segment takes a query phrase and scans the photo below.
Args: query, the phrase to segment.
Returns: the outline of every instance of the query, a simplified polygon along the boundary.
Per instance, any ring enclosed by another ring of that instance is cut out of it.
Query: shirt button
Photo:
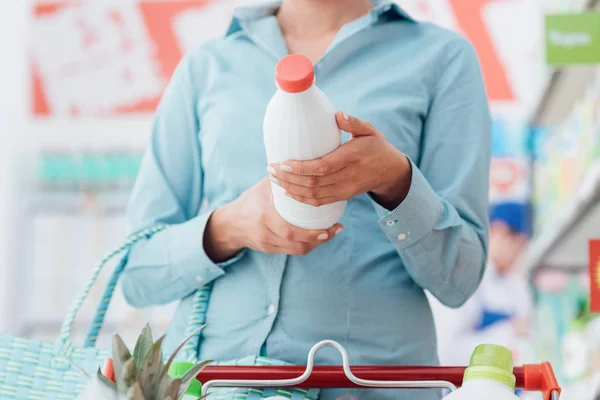
[[[195,279],[200,282],[204,281],[204,280],[203,276],[196,276]]]
[[[276,312],[276,306],[272,304],[271,305],[270,304],[268,308],[268,312],[271,316],[272,315]]]
[[[396,222],[392,220],[389,220],[385,223],[389,226],[392,226],[396,224]]]
[[[400,233],[397,237],[398,240],[401,241],[405,240],[407,236],[405,233]]]

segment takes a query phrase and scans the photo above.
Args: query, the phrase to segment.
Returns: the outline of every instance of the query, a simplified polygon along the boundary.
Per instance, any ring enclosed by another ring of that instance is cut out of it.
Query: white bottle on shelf
[[[466,369],[462,387],[448,396],[443,400],[516,400],[520,399],[514,394],[516,378],[513,372],[513,360],[511,351],[499,345],[479,345],[474,351],[471,357],[470,366]]]
[[[290,160],[311,160],[323,157],[341,145],[341,132],[335,120],[335,109],[324,93],[314,84],[315,76],[312,64],[306,57],[295,54],[282,58],[276,68],[276,80],[278,89],[268,105],[263,126],[266,151],[269,163],[279,163]],[[272,182],[273,199],[275,208],[282,217],[292,225],[306,229],[328,229],[341,219],[346,206],[345,201],[325,205],[317,207],[299,202],[284,195],[285,191],[279,186]]]

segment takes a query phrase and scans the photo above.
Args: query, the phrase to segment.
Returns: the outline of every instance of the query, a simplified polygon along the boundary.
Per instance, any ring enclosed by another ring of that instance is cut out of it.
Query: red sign
[[[600,312],[600,239],[589,240],[589,261],[590,283],[590,303],[591,311],[596,312]]]
[[[494,0],[450,0],[459,25],[462,29],[477,51],[481,63],[486,85],[488,96],[492,101],[515,101],[515,95],[506,75],[506,71],[499,56],[498,51],[493,42],[483,18],[483,12],[485,7]]]
[[[37,1],[31,25],[31,48],[32,112],[39,116],[111,116],[134,113],[149,113],[154,110],[175,67],[185,51],[184,42],[189,43],[211,32],[224,32],[222,24],[228,24],[234,3],[221,0],[177,0],[131,1],[115,0],[88,2],[72,0]],[[409,2],[397,0],[403,6],[420,15],[431,17],[432,22],[446,23],[449,27],[464,34],[473,44],[479,56],[490,102],[513,103],[519,100],[515,82],[510,78],[511,57],[521,60],[521,56],[509,56],[501,52],[497,30],[486,17],[491,7],[498,4],[510,4],[512,0],[424,0]],[[243,0],[242,3],[260,3],[260,0]]]
[[[58,2],[54,4],[44,3],[35,7],[32,41],[30,50],[32,61],[32,106],[34,114],[43,116],[54,115],[64,115],[77,116],[83,114],[107,115],[127,113],[153,112],[167,83],[183,52],[177,37],[174,24],[180,14],[200,9],[206,5],[207,0],[186,0],[184,1],[132,2],[117,1],[92,3]]]

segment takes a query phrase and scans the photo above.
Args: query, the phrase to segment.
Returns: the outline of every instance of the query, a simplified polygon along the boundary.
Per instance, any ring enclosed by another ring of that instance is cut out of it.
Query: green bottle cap
[[[181,378],[196,364],[188,362],[172,362],[170,366],[168,371],[168,375],[173,378]],[[200,382],[196,379],[194,379],[188,388],[186,392],[187,395],[195,396],[197,398],[202,396],[202,386]]]
[[[492,380],[503,384],[515,390],[516,379],[513,373],[513,361],[511,351],[504,347],[496,345],[485,344],[477,346],[472,355],[469,368],[465,370],[464,381],[475,380]]]

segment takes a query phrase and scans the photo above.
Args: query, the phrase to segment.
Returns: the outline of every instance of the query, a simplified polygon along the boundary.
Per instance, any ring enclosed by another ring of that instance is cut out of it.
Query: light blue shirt
[[[133,306],[142,307],[181,301],[168,332],[167,353],[183,338],[193,291],[210,282],[214,282],[200,353],[202,359],[226,360],[266,352],[266,356],[302,365],[311,346],[324,339],[335,339],[347,348],[354,364],[381,365],[429,365],[437,363],[436,339],[432,313],[423,290],[427,290],[448,306],[460,306],[475,292],[484,271],[487,247],[488,180],[490,156],[490,116],[478,58],[471,44],[461,36],[431,24],[415,22],[395,4],[378,1],[370,13],[342,27],[324,57],[315,65],[316,83],[338,109],[372,123],[413,162],[412,184],[407,198],[394,210],[383,209],[366,193],[350,200],[342,221],[345,231],[305,256],[275,255],[246,250],[225,264],[214,264],[203,250],[203,234],[211,211],[231,201],[266,176],[267,161],[263,141],[262,123],[267,103],[275,92],[274,72],[277,61],[288,53],[275,16],[277,5],[237,10],[226,37],[210,42],[185,57],[178,67],[156,113],[151,139],[129,204],[128,219],[131,232],[165,222],[172,227],[132,249],[123,281],[124,295]],[[359,398],[439,399],[435,393],[393,392],[358,392]],[[341,360],[334,350],[319,352],[318,363],[338,364]],[[349,391],[323,391],[322,398],[332,399]]]

